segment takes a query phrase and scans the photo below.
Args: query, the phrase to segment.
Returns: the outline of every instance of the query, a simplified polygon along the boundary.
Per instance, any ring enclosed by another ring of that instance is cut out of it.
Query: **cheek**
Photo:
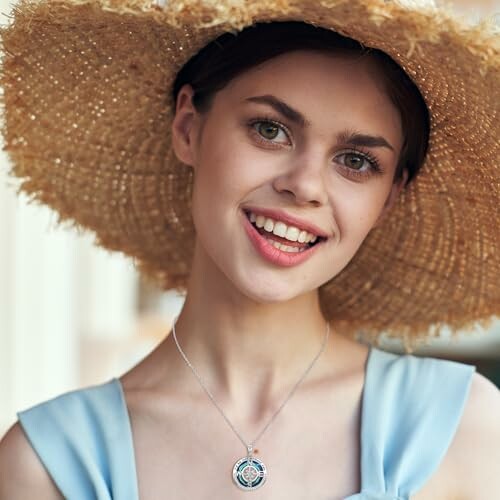
[[[220,195],[224,190],[224,185],[231,176],[233,166],[230,160],[230,146],[224,139],[224,131],[222,130],[217,134],[212,131],[213,127],[207,126],[203,135],[203,139],[199,145],[198,156],[198,160],[194,170],[194,187],[193,198],[206,197],[215,201],[212,197],[216,194]]]
[[[335,214],[339,228],[340,234],[340,243],[349,247],[358,248],[371,230],[375,225],[382,211],[390,191],[390,188],[381,182],[375,185],[376,179],[371,186],[367,183],[359,189],[355,191],[347,192],[344,195],[336,197],[335,206]]]
[[[241,126],[236,123],[228,122],[226,126],[210,124],[205,130],[199,151],[199,161],[195,173],[195,181],[204,192],[206,187],[210,187],[223,197],[227,196],[233,199],[244,196],[264,183],[268,180],[273,167],[276,168],[276,159],[271,155],[265,155],[252,144],[250,139]]]
[[[209,123],[205,128],[199,147],[197,156],[198,160],[194,169],[194,180],[192,201],[194,224],[204,224],[213,217],[217,217],[218,223],[224,223],[224,219],[237,208],[247,193],[251,183],[250,179],[255,171],[252,167],[254,164],[248,150],[237,137],[238,132],[232,127]]]

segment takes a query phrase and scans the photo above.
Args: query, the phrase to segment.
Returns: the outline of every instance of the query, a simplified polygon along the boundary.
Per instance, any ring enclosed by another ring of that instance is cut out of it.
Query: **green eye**
[[[265,139],[272,140],[276,138],[280,130],[279,127],[269,122],[260,122],[258,123],[257,124],[257,130]]]
[[[346,153],[345,156],[345,162],[344,164],[348,167],[354,170],[361,170],[366,160],[367,159],[357,154],[351,153]]]
[[[366,152],[360,152],[352,151],[348,152],[342,153],[336,157],[344,169],[345,172],[351,175],[364,176],[376,173],[384,173],[377,158]]]

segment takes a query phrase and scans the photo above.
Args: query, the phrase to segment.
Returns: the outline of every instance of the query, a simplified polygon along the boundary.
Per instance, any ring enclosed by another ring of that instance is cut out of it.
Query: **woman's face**
[[[210,110],[203,114],[197,113],[191,103],[192,89],[186,84],[178,95],[176,116],[172,128],[174,149],[179,159],[194,168],[192,214],[197,233],[197,250],[205,265],[213,266],[242,293],[260,302],[283,301],[316,289],[339,273],[353,257],[367,235],[396,198],[401,185],[392,183],[403,140],[399,113],[385,93],[376,69],[371,61],[309,51],[295,51],[274,58],[241,74],[215,95]],[[297,252],[273,246],[266,238],[285,241],[261,228],[262,237],[249,221],[249,213],[269,215],[271,209],[275,223],[281,220],[286,226],[275,224],[273,231],[285,230],[292,239],[310,224],[309,232],[324,234],[312,248],[303,252],[301,241],[290,244]]]

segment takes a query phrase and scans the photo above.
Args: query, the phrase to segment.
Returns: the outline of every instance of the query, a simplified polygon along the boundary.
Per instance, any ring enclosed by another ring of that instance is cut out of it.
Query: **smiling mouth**
[[[286,224],[282,221],[248,211],[245,211],[245,215],[257,232],[280,250],[293,253],[302,252],[326,240],[326,238],[316,235],[298,227]]]

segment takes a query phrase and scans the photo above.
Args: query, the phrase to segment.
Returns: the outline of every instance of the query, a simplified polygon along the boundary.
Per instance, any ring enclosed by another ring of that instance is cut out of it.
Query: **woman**
[[[454,169],[469,146],[449,139],[446,119],[459,123],[459,106],[440,114],[453,100],[443,98],[436,65],[414,74],[424,97],[401,68],[380,50],[365,50],[359,42],[297,20],[333,27],[341,12],[344,32],[375,38],[382,11],[397,24],[386,38],[403,39],[404,27],[427,25],[432,17],[376,2],[320,6],[302,1],[292,23],[281,12],[290,5],[238,7],[228,1],[211,10],[207,2],[173,3],[161,11],[110,13],[85,6],[67,6],[60,18],[57,9],[29,14],[29,31],[62,51],[52,36],[81,29],[73,40],[85,40],[90,56],[76,44],[62,54],[82,53],[82,75],[69,63],[70,79],[57,84],[63,99],[71,81],[74,103],[101,78],[109,81],[94,90],[103,104],[96,113],[58,109],[60,121],[50,119],[53,105],[30,103],[33,115],[45,123],[30,137],[16,129],[16,112],[7,106],[7,143],[14,163],[39,139],[37,165],[51,165],[51,190],[32,177],[32,192],[61,213],[97,231],[102,244],[138,258],[141,269],[167,286],[185,286],[188,296],[171,334],[149,356],[123,376],[101,386],[71,393],[23,412],[0,444],[0,498],[244,498],[321,498],[380,499],[493,498],[500,490],[498,467],[500,400],[496,388],[466,364],[393,355],[356,341],[352,335],[360,329],[373,339],[382,329],[413,343],[440,322],[460,327],[498,312],[498,290],[491,293],[495,264],[482,249],[481,287],[474,288],[476,299],[452,307],[472,278],[460,264],[454,231],[472,238],[470,228],[453,228],[462,180],[454,179]],[[476,204],[494,209],[495,188],[480,183],[490,151],[476,158],[480,175],[469,177],[467,191],[488,193]],[[3,35],[13,57],[5,62],[7,102],[24,41]],[[149,108],[167,81],[173,94],[172,107]],[[152,75],[152,46],[170,59],[170,75],[162,68]],[[252,24],[245,16],[252,8],[256,20],[275,20],[226,35],[228,19],[241,29]],[[118,58],[126,32],[131,45],[143,58]],[[171,25],[168,46],[161,46],[160,12]],[[84,182],[83,152],[92,148],[90,184]],[[393,56],[409,62],[406,70],[419,69],[419,59],[399,54],[396,43]],[[462,105],[486,114],[468,90]],[[129,87],[108,68],[118,59]],[[70,198],[58,186],[68,175],[74,188]],[[432,199],[437,180],[446,175],[440,198]],[[494,241],[494,231],[486,232],[475,241]],[[18,35],[23,31],[23,14],[18,14]],[[137,47],[152,38],[149,52]],[[481,79],[494,89],[491,73]],[[63,76],[52,67],[52,80]],[[62,141],[50,151],[46,144]]]

